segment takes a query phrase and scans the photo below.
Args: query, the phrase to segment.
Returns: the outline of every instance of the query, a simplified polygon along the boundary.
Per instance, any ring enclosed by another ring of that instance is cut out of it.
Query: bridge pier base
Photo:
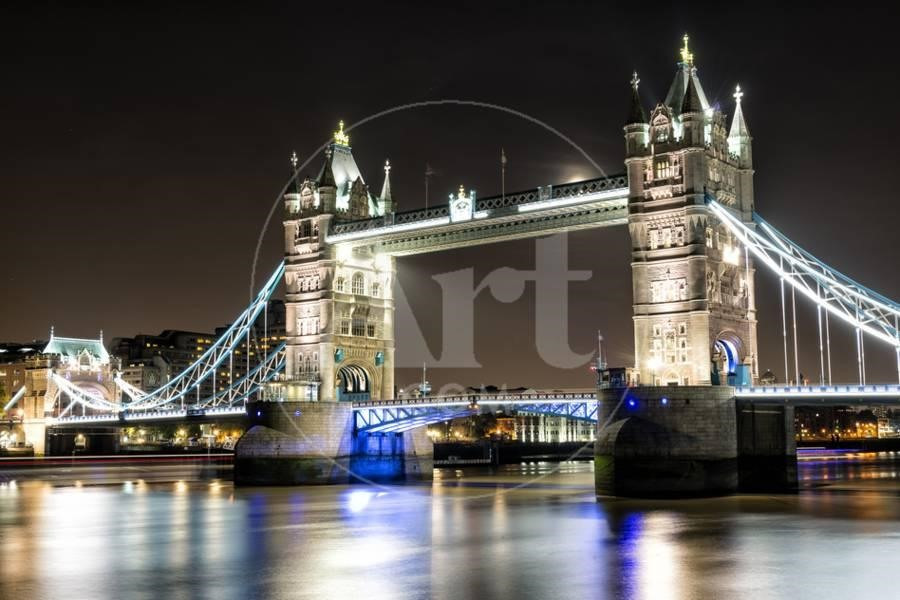
[[[423,427],[405,433],[365,434],[355,432],[352,407],[348,404],[332,402],[258,402],[248,404],[247,411],[251,425],[235,448],[234,478],[237,485],[306,485],[339,484],[357,481],[392,482],[432,478],[433,446]]]
[[[796,465],[792,410],[784,408],[749,411],[735,399],[733,388],[725,386],[662,386],[599,390],[598,433],[595,448],[595,485],[598,496],[670,496],[677,497],[730,494],[738,491],[785,490],[796,485]]]

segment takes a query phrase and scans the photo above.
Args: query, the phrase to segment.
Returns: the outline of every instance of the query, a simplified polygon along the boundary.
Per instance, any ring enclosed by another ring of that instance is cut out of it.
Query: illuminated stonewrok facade
[[[359,220],[393,213],[390,180],[390,164],[385,162],[383,186],[379,195],[373,194],[364,180],[352,155],[349,137],[341,124],[326,152],[324,162],[316,178],[295,178],[295,184],[284,199],[285,213],[286,355],[285,386],[277,392],[286,399],[330,401],[393,397],[394,340],[393,336],[395,259],[387,255],[378,255],[373,246],[344,247],[326,244],[325,237],[332,220]],[[292,162],[296,169],[296,156]]]
[[[729,127],[720,106],[711,106],[704,94],[686,35],[677,71],[666,98],[647,115],[639,97],[637,73],[632,80],[632,106],[625,129],[627,170],[629,183],[629,227],[632,245],[635,359],[643,384],[708,385],[718,372],[724,384],[726,373],[738,370],[746,364],[755,379],[757,372],[757,336],[753,263],[727,231],[703,206],[706,193],[739,213],[743,221],[750,222],[753,205],[751,139],[742,112],[740,87],[734,93],[734,111]]]

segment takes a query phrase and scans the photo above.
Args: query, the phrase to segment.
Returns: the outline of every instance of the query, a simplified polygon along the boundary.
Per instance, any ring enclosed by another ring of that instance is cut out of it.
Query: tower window
[[[365,282],[364,277],[362,273],[357,272],[353,275],[352,280],[352,293],[358,295],[363,295],[365,292]]]
[[[379,283],[374,281],[371,285],[371,296],[376,297],[380,297],[381,293],[381,287]]]
[[[340,322],[340,335],[350,335],[350,320],[345,319]]]
[[[353,336],[357,336],[361,337],[365,335],[366,331],[366,323],[364,319],[356,317],[352,319],[352,329],[351,333]]]
[[[338,277],[335,281],[334,287],[336,291],[341,292],[346,292],[346,283],[344,277]]]
[[[656,249],[659,244],[659,232],[656,228],[649,231],[649,245],[650,249]]]
[[[369,323],[368,325],[367,323],[367,336],[371,338],[375,338],[375,326],[373,323]]]
[[[672,176],[672,172],[670,162],[668,157],[662,157],[664,158],[657,159],[654,164],[654,173],[655,179],[667,179]]]

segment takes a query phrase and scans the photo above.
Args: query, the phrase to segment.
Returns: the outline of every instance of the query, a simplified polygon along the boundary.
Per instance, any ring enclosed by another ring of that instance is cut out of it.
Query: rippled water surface
[[[233,488],[228,467],[161,463],[148,465],[58,465],[43,469],[0,470],[0,598],[353,598],[368,600],[383,598],[651,598],[900,598],[896,575],[900,559],[900,454],[833,454],[804,457],[799,464],[803,490],[795,495],[747,496],[677,501],[594,500],[591,463],[523,464],[499,469],[438,470],[433,484],[376,488],[361,486],[306,488]]]

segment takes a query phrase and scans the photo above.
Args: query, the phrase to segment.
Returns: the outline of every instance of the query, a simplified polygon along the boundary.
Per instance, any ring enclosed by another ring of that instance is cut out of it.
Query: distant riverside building
[[[596,424],[592,422],[577,420],[559,416],[518,414],[515,418],[515,430],[516,440],[523,443],[542,442],[556,443],[567,442],[585,442],[594,441],[596,434],[595,430]]]
[[[43,454],[45,441],[45,418],[66,413],[89,414],[91,409],[73,403],[64,387],[101,402],[120,402],[113,378],[120,362],[110,356],[103,344],[102,333],[98,339],[73,338],[56,336],[51,328],[50,341],[28,345],[4,344],[0,368],[0,379],[3,383],[6,398],[12,398],[24,387],[24,393],[13,403],[7,401],[2,408],[9,404],[6,414],[10,427],[4,432],[6,444],[25,442],[33,445],[35,454]],[[12,346],[19,346],[18,355],[26,357],[12,362],[6,360]]]
[[[144,391],[151,391],[163,385],[198,359],[215,341],[215,334],[193,331],[165,330],[157,335],[139,334],[131,338],[114,338],[111,345],[111,351],[122,363],[123,380]],[[212,380],[201,385],[200,394],[205,397],[210,396],[212,391]]]

